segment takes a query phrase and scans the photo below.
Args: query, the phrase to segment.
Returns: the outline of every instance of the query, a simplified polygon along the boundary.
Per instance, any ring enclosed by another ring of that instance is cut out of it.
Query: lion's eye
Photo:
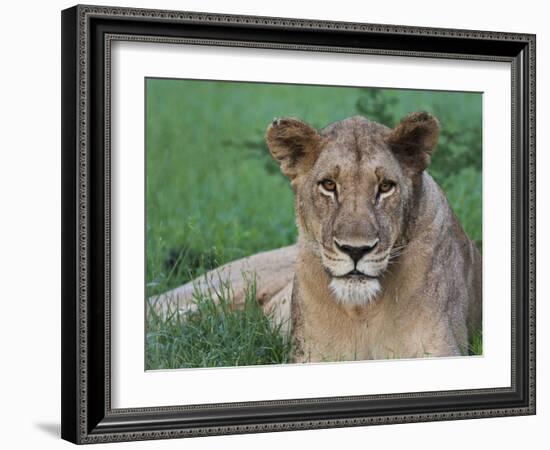
[[[327,179],[325,179],[320,182],[321,185],[326,191],[331,192],[335,192],[336,190],[336,184],[333,180]]]
[[[387,180],[385,180],[381,182],[379,186],[379,192],[382,193],[386,193],[392,190],[392,189],[395,185],[396,184],[391,181]]]

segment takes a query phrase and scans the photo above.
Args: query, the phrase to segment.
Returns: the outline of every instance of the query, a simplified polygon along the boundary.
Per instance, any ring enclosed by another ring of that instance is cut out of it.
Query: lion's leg
[[[232,306],[238,309],[244,305],[247,291],[251,280],[255,278],[256,288],[256,299],[266,312],[270,312],[279,319],[289,318],[290,293],[292,289],[292,283],[297,252],[297,247],[294,245],[270,251],[260,253],[228,263],[207,273],[201,277],[172,290],[148,299],[149,304],[160,314],[176,310],[185,312],[193,308],[194,300],[194,294],[197,290],[206,293],[215,293],[230,285]],[[216,300],[216,295],[212,295],[213,299]]]
[[[277,293],[266,300],[260,303],[264,312],[276,323],[282,325],[283,333],[290,334],[291,328],[291,323],[290,319],[291,313],[291,299],[293,288],[293,281],[290,281]]]

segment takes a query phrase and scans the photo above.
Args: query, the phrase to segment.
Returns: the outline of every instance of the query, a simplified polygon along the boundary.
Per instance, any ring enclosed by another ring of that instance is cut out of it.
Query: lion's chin
[[[359,279],[333,278],[330,283],[330,288],[339,303],[350,305],[365,306],[375,301],[378,294],[380,293],[381,287],[379,280],[375,278]]]

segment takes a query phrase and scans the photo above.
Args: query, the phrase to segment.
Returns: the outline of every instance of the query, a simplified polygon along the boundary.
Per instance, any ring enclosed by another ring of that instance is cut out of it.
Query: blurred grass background
[[[274,117],[295,116],[319,128],[335,121],[359,114],[392,127],[409,112],[424,110],[433,113],[441,121],[441,137],[429,171],[443,189],[467,233],[482,249],[481,153],[482,95],[471,93],[248,83],[158,79],[146,79],[146,198],[146,276],[148,297],[176,287],[223,263],[258,252],[291,244],[296,238],[292,191],[269,154],[264,139],[265,129]],[[187,366],[180,353],[177,362],[162,353],[167,339],[173,343],[186,336],[173,337],[178,327],[162,330],[163,322],[148,323],[148,358],[148,368]],[[209,365],[235,365],[224,360]]]

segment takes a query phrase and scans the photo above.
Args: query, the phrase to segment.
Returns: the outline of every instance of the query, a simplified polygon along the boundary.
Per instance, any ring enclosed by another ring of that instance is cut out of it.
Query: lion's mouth
[[[353,269],[353,270],[343,275],[339,276],[334,276],[334,278],[352,280],[356,280],[358,281],[372,279],[378,279],[378,276],[370,275],[363,272],[356,270],[358,269]]]

